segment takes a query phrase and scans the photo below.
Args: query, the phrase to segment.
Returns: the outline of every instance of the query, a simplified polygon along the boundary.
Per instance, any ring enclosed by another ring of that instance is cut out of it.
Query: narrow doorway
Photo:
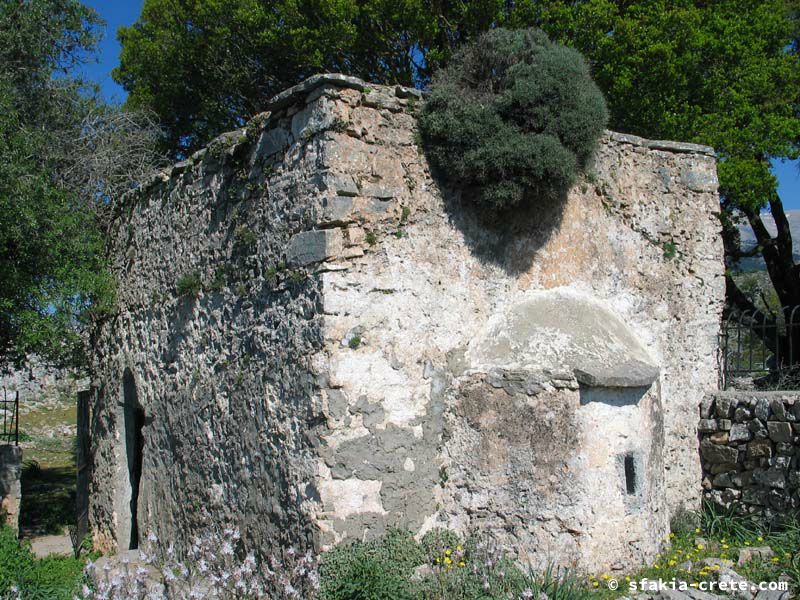
[[[123,377],[123,406],[125,437],[125,452],[127,459],[127,466],[130,489],[130,538],[128,542],[128,549],[137,549],[139,545],[138,503],[142,469],[144,444],[143,429],[145,418],[145,413],[138,399],[138,395],[134,378],[130,369],[125,369]]]

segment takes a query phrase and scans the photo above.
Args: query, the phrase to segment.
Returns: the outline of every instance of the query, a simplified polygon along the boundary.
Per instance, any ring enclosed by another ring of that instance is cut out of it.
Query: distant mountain
[[[800,262],[800,210],[788,210],[786,214],[790,227],[793,243],[793,254],[796,262]],[[760,257],[744,258],[739,263],[739,270],[748,272],[753,271],[765,270],[765,264],[762,258]],[[753,232],[750,226],[746,222],[739,227],[742,243],[742,248],[748,250],[756,245],[756,240]],[[776,232],[774,221],[771,214],[765,214],[761,215],[764,223],[770,233],[774,235]]]

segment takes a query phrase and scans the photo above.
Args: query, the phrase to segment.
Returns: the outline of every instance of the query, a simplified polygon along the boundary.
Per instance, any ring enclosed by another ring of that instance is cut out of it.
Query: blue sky
[[[111,71],[118,65],[119,45],[116,39],[117,28],[122,25],[129,25],[136,21],[142,8],[142,0],[83,0],[85,4],[95,9],[107,23],[107,31],[100,47],[100,56],[97,62],[86,65],[84,72],[86,76],[100,84],[103,94],[108,100],[122,102],[125,98],[125,91],[111,79]],[[796,161],[789,162],[773,161],[773,170],[779,181],[779,192],[786,210],[800,209],[800,162]]]

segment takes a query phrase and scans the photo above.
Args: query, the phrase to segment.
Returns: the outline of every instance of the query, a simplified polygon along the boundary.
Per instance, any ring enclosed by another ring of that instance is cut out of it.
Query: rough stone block
[[[709,440],[704,439],[701,443],[701,451],[703,458],[712,463],[730,463],[734,464],[737,462],[739,453],[737,449],[726,446],[718,445],[713,443]]]
[[[322,224],[328,225],[335,224],[344,224],[353,220],[353,198],[346,196],[336,196],[329,199],[323,200],[323,207]]]
[[[291,266],[304,266],[329,259],[338,256],[343,248],[341,231],[337,229],[330,230],[315,230],[298,233],[291,238],[286,250],[287,263]]]
[[[775,442],[791,442],[793,437],[791,425],[786,422],[779,422],[769,421],[767,425],[770,439]]]
[[[349,174],[333,173],[328,171],[315,176],[314,180],[319,189],[323,191],[327,191],[339,196],[359,196],[359,189],[353,176]]]
[[[718,431],[718,425],[716,419],[701,419],[698,424],[698,431],[703,433],[714,432]]]
[[[709,436],[710,441],[716,444],[724,445],[728,444],[730,440],[729,437],[729,432],[724,431],[714,433]]]
[[[770,405],[771,411],[774,419],[780,421],[787,421],[787,416],[786,409],[782,398],[775,398],[770,400]]]
[[[748,441],[752,439],[752,434],[748,428],[744,423],[737,423],[732,425],[731,429],[729,433],[729,441],[732,442]]]
[[[402,187],[389,185],[379,182],[364,182],[361,186],[361,191],[364,196],[385,200],[391,199],[402,195],[404,190]]]
[[[584,385],[595,387],[617,388],[628,388],[649,387],[658,377],[660,372],[659,368],[637,360],[631,360],[623,363],[606,364],[590,361],[583,362],[579,367],[574,367],[574,373],[577,380]]]
[[[256,154],[258,157],[265,158],[283,151],[288,145],[289,139],[289,135],[286,130],[279,128],[265,130],[260,136],[257,145]]]
[[[786,476],[783,470],[777,469],[769,469],[764,471],[756,471],[754,474],[754,480],[759,483],[767,487],[783,489],[786,487]]]
[[[737,563],[738,566],[742,566],[756,559],[763,561],[769,560],[774,554],[773,550],[769,547],[763,547],[740,548],[739,557]]]
[[[772,444],[767,440],[754,440],[749,443],[747,447],[747,458],[768,458],[772,456]]]
[[[754,414],[756,418],[764,422],[766,422],[769,418],[770,408],[768,399],[763,398],[759,398],[756,403],[754,410]]]
[[[716,396],[710,394],[706,394],[701,401],[700,410],[700,419],[708,419],[712,418],[712,414],[714,407]]]
[[[681,172],[681,182],[687,187],[693,191],[700,192],[707,192],[716,190],[718,185],[718,181],[715,173],[710,171],[686,170]]]
[[[715,413],[717,418],[728,419],[733,415],[734,401],[730,396],[718,396],[715,405]]]
[[[748,423],[748,429],[753,433],[754,437],[762,439],[768,437],[768,432],[766,427],[761,420],[756,418]]]
[[[734,486],[740,488],[744,488],[750,485],[753,479],[754,472],[749,470],[737,473],[731,477]]]
[[[717,464],[713,463],[709,463],[707,466],[708,471],[712,474],[716,475],[722,473],[735,471],[737,467],[737,463],[721,463]]]

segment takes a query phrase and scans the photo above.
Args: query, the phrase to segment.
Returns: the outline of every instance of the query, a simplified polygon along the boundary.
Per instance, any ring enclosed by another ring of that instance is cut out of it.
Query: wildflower
[[[456,549],[459,553],[460,552],[463,550],[461,545],[457,545]]]
[[[763,537],[761,536],[760,535],[757,539],[758,542],[763,542]]]
[[[697,534],[701,533],[701,529],[700,528],[696,528],[695,531],[696,535]]]
[[[773,557],[772,560],[773,563],[778,563],[780,559],[776,557]]]
[[[532,590],[529,587],[522,592],[521,597],[522,599],[527,600],[532,599],[534,595]]]
[[[675,566],[677,563],[677,561],[673,559],[672,559],[668,561],[669,566]]]
[[[784,552],[784,557],[789,558],[791,558],[792,554],[790,552],[786,552],[785,554]]]
[[[460,567],[464,567],[466,563],[462,560],[463,561],[459,561],[458,566]]]
[[[608,579],[609,581],[610,577],[608,574],[603,574],[601,577],[602,579],[607,581]]]
[[[597,581],[593,581],[592,584],[593,587],[597,588],[599,585],[599,583]]]
[[[697,548],[698,550],[702,550],[704,549],[704,545],[702,544],[697,544]]]
[[[729,549],[730,546],[727,544],[723,544],[722,547],[724,549]]]
[[[446,548],[445,554],[446,556],[450,556],[452,552],[449,548],[447,550]]]

